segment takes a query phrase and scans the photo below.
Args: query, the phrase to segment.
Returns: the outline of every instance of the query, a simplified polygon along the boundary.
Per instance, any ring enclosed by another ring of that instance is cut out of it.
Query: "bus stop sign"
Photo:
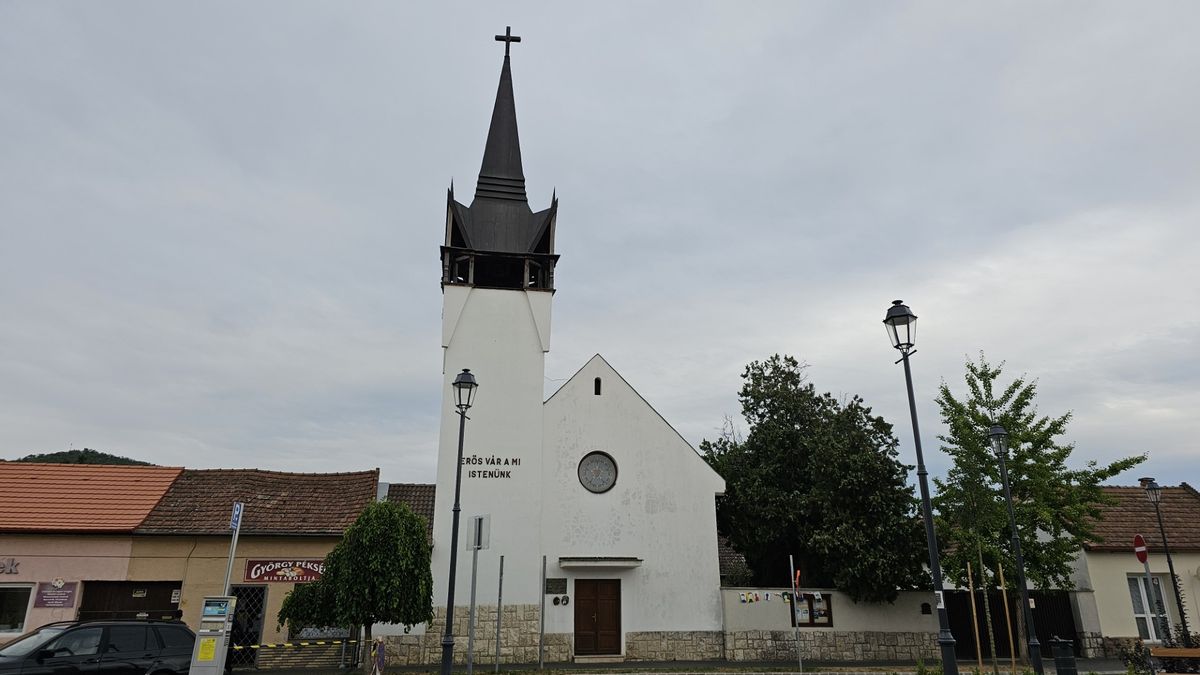
[[[1134,551],[1139,562],[1146,563],[1147,559],[1147,550],[1146,543],[1142,535],[1136,533],[1134,540]]]

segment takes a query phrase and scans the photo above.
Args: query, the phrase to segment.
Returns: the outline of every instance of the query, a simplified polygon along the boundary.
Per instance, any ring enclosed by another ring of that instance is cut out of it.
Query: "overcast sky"
[[[548,392],[599,351],[693,444],[717,435],[725,415],[737,415],[741,371],[746,362],[783,351],[811,364],[810,379],[822,390],[859,395],[895,425],[904,461],[914,462],[902,372],[880,322],[891,300],[902,297],[920,318],[914,376],[930,470],[946,470],[934,397],[942,378],[964,396],[962,363],[980,352],[1039,382],[1039,407],[1050,415],[1073,410],[1074,463],[1146,452],[1150,460],[1116,482],[1132,485],[1139,474],[1200,484],[1196,439],[1200,432],[1200,234],[1200,3],[1028,2],[587,3],[209,2],[24,2],[0,3],[0,442],[0,457],[87,447],[170,465],[333,471],[380,467],[385,482],[434,480],[441,362],[439,260],[449,182],[469,201],[478,171],[504,49],[492,36],[514,26],[513,71],[527,186],[535,211],[560,196],[553,345],[546,364]]]

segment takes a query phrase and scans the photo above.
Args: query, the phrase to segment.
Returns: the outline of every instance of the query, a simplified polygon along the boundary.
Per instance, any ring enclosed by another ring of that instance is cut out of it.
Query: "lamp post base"
[[[958,672],[957,665],[956,644],[956,640],[948,629],[939,631],[938,641],[942,662],[942,670],[943,674]]]
[[[1028,643],[1030,665],[1035,674],[1039,675],[1043,675],[1044,671],[1044,667],[1042,661],[1041,649],[1040,642],[1033,636]]]
[[[451,673],[453,662],[453,651],[455,642],[453,637],[444,637],[442,641],[442,653],[441,668],[440,672],[444,675]]]

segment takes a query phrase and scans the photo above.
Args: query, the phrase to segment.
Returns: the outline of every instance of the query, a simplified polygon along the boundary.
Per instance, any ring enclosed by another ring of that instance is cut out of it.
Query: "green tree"
[[[339,626],[341,622],[336,612],[335,600],[332,594],[333,585],[319,581],[296,585],[285,597],[278,614],[279,624],[287,623],[291,632],[297,632],[306,627],[322,627]]]
[[[311,625],[365,626],[366,644],[370,642],[372,624],[381,622],[401,624],[407,628],[432,619],[431,547],[428,538],[426,521],[412,512],[407,506],[390,502],[375,502],[368,506],[345,532],[343,538],[325,558],[325,570],[321,581],[299,586],[286,597],[278,616],[279,623],[287,623],[292,630]]]
[[[1000,380],[1003,364],[991,365],[981,353],[978,362],[965,362],[966,399],[957,399],[944,381],[940,387],[937,401],[946,430],[939,438],[953,463],[944,480],[935,479],[939,539],[943,549],[941,561],[947,578],[965,586],[966,562],[984,559],[988,570],[999,564],[1012,571],[1011,536],[997,460],[990,448],[988,434],[991,424],[1001,424],[1009,434],[1009,453],[1006,461],[1027,579],[1032,588],[1072,588],[1072,565],[1085,542],[1097,540],[1092,525],[1107,500],[1099,484],[1143,462],[1145,455],[1123,458],[1102,466],[1091,460],[1081,469],[1067,466],[1075,445],[1062,440],[1071,417],[1070,412],[1054,417],[1039,414],[1035,404],[1038,383],[1020,377],[1005,385]]]
[[[795,358],[776,354],[763,362],[754,361],[745,368],[739,399],[750,431],[743,441],[728,424],[720,439],[701,443],[702,456],[726,479],[726,493],[718,507],[718,528],[747,559],[757,584],[780,585],[788,579],[788,555],[795,555],[804,585],[837,588],[858,601],[894,601],[898,590],[914,587],[923,576],[922,532],[912,488],[906,483],[908,468],[897,460],[897,443],[890,424],[873,414],[857,395],[841,401],[828,393],[818,393]]]
[[[20,462],[43,463],[86,464],[127,465],[151,465],[151,463],[85,448],[81,450],[74,450],[35,454],[31,454],[16,460]]]

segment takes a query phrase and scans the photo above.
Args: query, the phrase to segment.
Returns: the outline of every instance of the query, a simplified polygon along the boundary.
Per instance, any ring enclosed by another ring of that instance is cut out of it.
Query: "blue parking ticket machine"
[[[203,605],[189,672],[193,675],[222,675],[224,671],[237,598],[232,596],[211,596],[203,598]]]

